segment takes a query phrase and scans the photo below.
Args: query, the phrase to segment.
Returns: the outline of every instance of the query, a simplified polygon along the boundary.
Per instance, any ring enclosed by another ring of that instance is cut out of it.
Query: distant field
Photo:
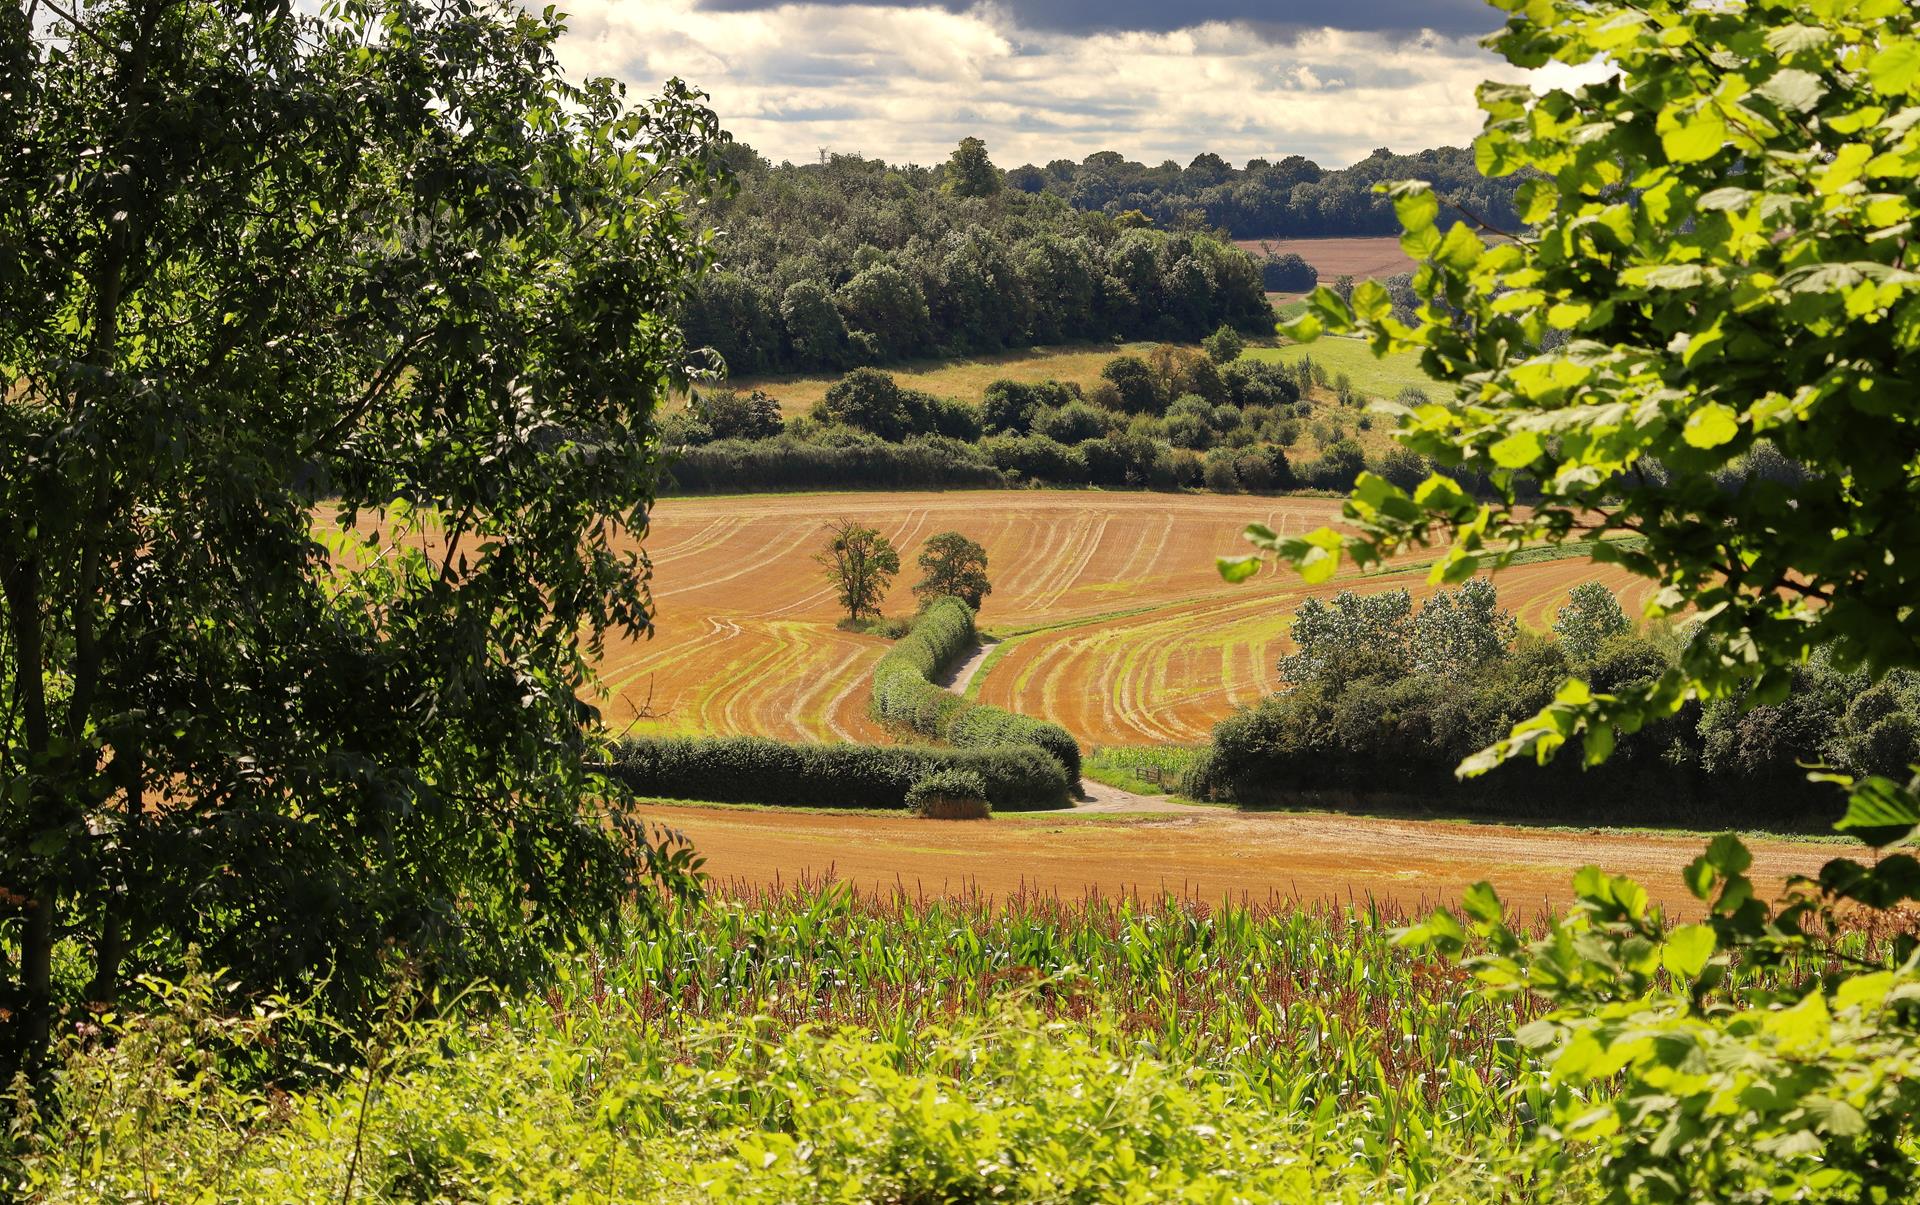
[[[1324,337],[1310,344],[1294,344],[1278,347],[1251,348],[1245,354],[1251,358],[1293,363],[1306,356],[1326,366],[1330,377],[1345,372],[1359,391],[1367,396],[1391,400],[1405,387],[1420,387],[1438,399],[1441,388],[1420,369],[1418,354],[1410,352],[1399,352],[1377,359],[1365,342],[1350,338]]]
[[[1327,499],[1041,491],[960,491],[675,498],[658,504],[646,543],[653,560],[657,623],[653,639],[609,648],[604,669],[616,696],[607,707],[607,723],[617,730],[758,734],[790,739],[880,739],[866,713],[869,671],[886,647],[884,639],[837,631],[838,610],[819,567],[812,561],[825,520],[845,516],[873,525],[897,544],[905,567],[886,606],[890,614],[911,612],[915,557],[926,537],[956,528],[986,545],[995,589],[983,609],[982,626],[1008,638],[973,681],[977,697],[1061,722],[1086,743],[1125,745],[1201,739],[1217,720],[1270,689],[1287,622],[1301,598],[1342,588],[1426,590],[1424,571],[1412,569],[1308,589],[1286,574],[1265,575],[1240,587],[1224,584],[1213,567],[1215,555],[1242,551],[1239,529],[1255,519],[1286,533],[1309,530],[1337,519],[1339,502]],[[1593,576],[1630,589],[1622,602],[1634,613],[1645,595],[1641,584],[1578,560],[1518,566],[1500,577],[1504,601],[1534,627],[1545,624],[1573,584]]]
[[[1246,239],[1236,240],[1236,245],[1258,256],[1263,253],[1263,246],[1277,255],[1296,254],[1317,270],[1321,284],[1331,285],[1340,275],[1350,275],[1357,281],[1370,278],[1383,278],[1412,271],[1415,263],[1401,250],[1397,236],[1287,239],[1273,240]]]
[[[1053,379],[1090,389],[1099,382],[1101,369],[1116,356],[1127,354],[1144,356],[1159,344],[1145,342],[1121,344],[1078,344],[1032,348],[958,360],[917,361],[883,368],[903,385],[944,397],[977,402],[991,382],[1005,378],[1028,383]],[[818,376],[768,376],[735,378],[730,384],[734,389],[761,389],[779,401],[786,415],[805,413],[818,403],[840,375]]]

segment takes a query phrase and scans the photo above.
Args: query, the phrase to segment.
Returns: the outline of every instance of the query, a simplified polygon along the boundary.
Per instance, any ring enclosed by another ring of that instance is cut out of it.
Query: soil
[[[1002,898],[1014,893],[1180,895],[1212,903],[1223,899],[1382,900],[1413,908],[1455,902],[1475,881],[1490,880],[1510,905],[1529,912],[1569,901],[1571,874],[1588,863],[1636,877],[1674,916],[1696,916],[1700,908],[1680,883],[1679,872],[1705,845],[1700,835],[1572,830],[1308,813],[1243,813],[1189,804],[1164,813],[1100,814],[1096,804],[1066,812],[1002,814],[985,823],[940,826],[906,816],[655,805],[645,815],[690,837],[716,881],[764,884],[835,878],[869,890],[902,889],[926,895],[980,893]],[[1777,840],[1753,840],[1756,884],[1770,896],[1787,874],[1813,872],[1838,851],[1831,845]]]
[[[1275,255],[1296,254],[1316,269],[1321,284],[1330,286],[1342,275],[1352,276],[1355,281],[1384,278],[1413,271],[1414,263],[1401,249],[1397,235],[1366,237],[1316,238],[1264,240],[1235,240],[1237,245],[1257,256],[1261,255],[1263,242]]]

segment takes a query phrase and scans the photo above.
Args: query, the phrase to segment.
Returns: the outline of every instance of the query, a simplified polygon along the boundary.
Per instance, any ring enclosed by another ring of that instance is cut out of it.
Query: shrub
[[[1089,476],[1086,457],[1077,447],[1070,447],[1044,435],[1036,434],[1025,436],[998,436],[982,441],[980,450],[996,468],[1005,473],[1017,473],[1024,480],[1060,483],[1085,483]]]
[[[991,814],[991,806],[987,798],[986,784],[979,774],[969,770],[949,769],[932,774],[913,784],[906,795],[906,807],[917,815],[932,819],[985,819]]]
[[[791,743],[753,737],[627,739],[616,745],[609,773],[638,793],[650,797],[775,805],[902,809],[914,784],[944,771],[966,771],[980,780],[984,798],[997,810],[1014,811],[1061,807],[1067,802],[1068,781],[1057,760],[1036,748],[1017,744],[951,749],[925,746]]]
[[[1238,492],[1242,486],[1236,470],[1234,455],[1228,449],[1216,449],[1207,455],[1204,466],[1203,479],[1207,489],[1223,493]]]
[[[917,618],[911,631],[874,667],[871,712],[882,723],[910,730],[966,748],[985,748],[1003,745],[1030,745],[1045,751],[1064,771],[1067,783],[1077,783],[1080,775],[1080,750],[1072,735],[1059,725],[967,700],[934,684],[932,679],[974,644],[974,613],[961,599],[947,598],[932,602]]]

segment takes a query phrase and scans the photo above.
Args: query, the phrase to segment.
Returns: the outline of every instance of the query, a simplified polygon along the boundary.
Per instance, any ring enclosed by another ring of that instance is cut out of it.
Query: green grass
[[[1150,746],[1095,747],[1083,761],[1083,777],[1138,794],[1153,795],[1178,795],[1183,777],[1192,764],[1205,750],[1199,746],[1158,745]]]
[[[1330,378],[1345,372],[1360,393],[1370,397],[1391,400],[1404,388],[1419,387],[1438,400],[1444,390],[1420,369],[1418,354],[1410,352],[1397,352],[1383,358],[1376,358],[1367,344],[1358,340],[1327,336],[1308,344],[1293,344],[1277,347],[1250,348],[1244,355],[1256,359],[1293,363],[1306,356],[1325,366]]]
[[[1158,344],[1144,342],[1055,345],[966,358],[913,361],[881,367],[904,386],[967,402],[978,402],[991,382],[1008,378],[1025,383],[1054,379],[1090,390],[1101,381],[1100,372],[1113,357],[1127,354],[1144,356]],[[730,386],[739,390],[759,388],[780,401],[784,412],[791,415],[809,412],[841,377],[837,374],[742,377],[730,381]]]
[[[117,1024],[117,1042],[72,1050],[57,1104],[35,1127],[15,1190],[36,1201],[177,1200],[985,1201],[1498,1200],[1497,1172],[1522,1121],[1530,1073],[1507,1038],[1526,1008],[1469,994],[1460,970],[1390,944],[1400,913],[1266,902],[1224,906],[1025,896],[997,902],[866,895],[815,887],[724,898],[679,911],[662,931],[569,963],[549,989],[438,1021],[396,1021],[367,1042],[361,1067],[335,1083],[273,1092],[239,1074],[257,1057],[293,1057],[285,1022],[223,1011],[217,980],[200,980],[153,1017]]]

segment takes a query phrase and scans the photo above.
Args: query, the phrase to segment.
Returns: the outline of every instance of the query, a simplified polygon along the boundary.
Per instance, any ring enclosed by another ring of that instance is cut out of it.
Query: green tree
[[[849,619],[856,622],[865,617],[877,617],[886,593],[900,567],[898,552],[884,535],[849,520],[839,520],[828,525],[829,538],[826,546],[815,558],[824,568],[841,606],[848,611]]]
[[[1607,641],[1631,630],[1632,626],[1612,591],[1597,582],[1587,582],[1575,587],[1570,593],[1568,604],[1557,612],[1553,629],[1569,659],[1575,662],[1591,661]]]
[[[1501,0],[1512,17],[1489,44],[1521,68],[1606,60],[1619,74],[1574,90],[1483,84],[1487,120],[1475,157],[1494,176],[1532,169],[1515,196],[1525,227],[1490,245],[1472,213],[1442,232],[1438,198],[1420,182],[1391,187],[1419,303],[1413,323],[1395,318],[1388,290],[1366,281],[1347,298],[1319,289],[1292,334],[1356,331],[1381,352],[1414,347],[1435,379],[1463,385],[1452,402],[1408,410],[1400,439],[1444,466],[1485,472],[1496,496],[1478,501],[1438,474],[1409,492],[1364,475],[1345,509],[1354,534],[1325,530],[1290,540],[1256,526],[1249,538],[1323,580],[1346,553],[1365,565],[1406,544],[1451,543],[1434,575],[1457,581],[1533,542],[1630,531],[1644,544],[1595,543],[1595,556],[1660,582],[1655,611],[1693,614],[1693,631],[1670,672],[1600,692],[1579,681],[1462,770],[1478,774],[1520,753],[1546,760],[1577,737],[1590,764],[1608,758],[1619,730],[1635,731],[1695,700],[1778,704],[1813,657],[1878,676],[1920,664],[1920,613],[1913,608],[1920,543],[1911,493],[1920,458],[1911,412],[1920,344],[1920,281],[1909,236],[1920,211],[1920,17],[1908,0],[1792,0],[1756,5]],[[1576,903],[1537,937],[1508,925],[1500,899],[1483,883],[1467,894],[1464,919],[1442,911],[1406,939],[1458,951],[1475,942],[1471,965],[1492,991],[1539,993],[1548,1011],[1517,1035],[1544,1063],[1546,1112],[1530,1152],[1538,1168],[1596,1178],[1605,1200],[1906,1200],[1914,1197],[1920,1058],[1909,1001],[1920,993],[1912,936],[1842,950],[1838,933],[1920,897],[1920,862],[1905,854],[1833,860],[1770,907],[1757,896],[1749,852],[1731,835],[1717,839],[1683,876],[1705,919],[1670,929],[1642,886],[1588,867],[1575,879]],[[1915,783],[1853,779],[1841,828],[1885,848],[1920,832]],[[1808,473],[1798,485],[1730,469],[1763,438]],[[1767,987],[1733,991],[1734,967],[1766,975]]]
[[[687,219],[720,175],[715,118],[676,80],[656,101],[630,108],[612,81],[568,82],[554,59],[560,23],[509,4],[346,3],[318,17],[296,7],[188,0],[103,0],[36,31],[16,4],[1,12],[0,334],[0,870],[0,1063],[32,1061],[59,1007],[111,1000],[132,974],[175,969],[190,942],[248,986],[311,993],[348,1018],[380,996],[379,951],[398,945],[436,982],[523,981],[582,932],[609,927],[646,873],[685,867],[649,844],[592,762],[594,659],[606,635],[644,632],[649,604],[638,546],[655,467],[650,416],[687,365],[673,315],[709,257],[709,238]]]
[[[958,532],[950,531],[936,534],[927,541],[917,559],[924,575],[912,591],[925,604],[944,596],[958,597],[977,611],[992,588],[987,575],[988,557],[983,546]]]
[[[1920,172],[1920,133],[1902,113],[1919,87],[1909,5],[1872,0],[1840,14],[1812,1],[1725,12],[1603,3],[1591,11],[1555,1],[1515,17],[1494,46],[1525,66],[1602,53],[1633,83],[1534,93],[1527,86],[1483,85],[1487,124],[1475,152],[1490,174],[1535,170],[1516,195],[1529,229],[1490,245],[1468,219],[1442,230],[1440,201],[1420,182],[1392,186],[1420,306],[1415,325],[1396,321],[1384,286],[1363,281],[1348,301],[1318,290],[1292,332],[1349,331],[1367,336],[1377,352],[1414,348],[1436,380],[1476,383],[1458,405],[1424,405],[1405,414],[1400,439],[1444,467],[1486,471],[1497,496],[1477,502],[1437,475],[1410,492],[1366,476],[1349,504],[1357,535],[1255,540],[1323,576],[1346,551],[1365,563],[1404,544],[1452,538],[1436,576],[1459,580],[1533,542],[1630,531],[1645,543],[1596,543],[1594,556],[1662,582],[1657,611],[1700,614],[1699,632],[1672,676],[1610,697],[1563,703],[1495,752],[1549,754],[1569,737],[1585,735],[1591,756],[1604,755],[1613,730],[1755,682],[1760,701],[1777,698],[1811,651],[1828,646],[1840,668],[1920,665],[1920,613],[1913,609],[1920,541],[1908,494],[1920,443],[1895,400],[1914,390],[1920,331],[1920,279],[1902,232],[1920,210],[1909,184]],[[1762,438],[1811,473],[1804,485],[1747,477],[1741,489],[1710,487]],[[1599,27],[1617,18],[1618,46]]]
[[[986,197],[999,192],[1002,186],[1001,176],[990,160],[985,142],[977,137],[969,136],[963,138],[951,154],[945,166],[944,189],[959,196],[970,197]]]
[[[1203,341],[1203,347],[1208,357],[1214,364],[1225,365],[1238,359],[1244,351],[1246,346],[1244,338],[1230,326],[1222,325]]]

